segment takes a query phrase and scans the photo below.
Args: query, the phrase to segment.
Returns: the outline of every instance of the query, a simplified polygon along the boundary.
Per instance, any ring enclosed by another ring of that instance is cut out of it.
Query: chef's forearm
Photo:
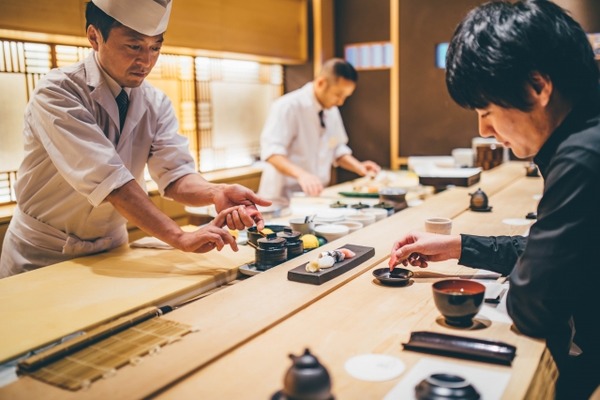
[[[221,189],[222,185],[210,183],[203,178],[200,174],[195,173],[186,175],[167,186],[165,190],[165,194],[167,197],[185,205],[196,206],[202,206],[212,204],[214,203],[215,194]]]
[[[174,243],[183,232],[176,222],[170,218],[154,205],[143,189],[139,186],[135,180],[132,180],[119,188],[114,190],[107,196],[107,200],[114,206],[117,211],[131,223],[135,225],[150,235],[158,238],[168,243]]]
[[[345,154],[337,159],[336,162],[339,166],[349,171],[354,172],[362,176],[364,175],[364,168],[361,162],[353,156],[349,154]]]

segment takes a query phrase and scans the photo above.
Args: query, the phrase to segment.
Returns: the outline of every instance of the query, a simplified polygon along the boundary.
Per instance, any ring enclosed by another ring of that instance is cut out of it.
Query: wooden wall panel
[[[349,138],[349,144],[353,151],[354,156],[360,160],[374,160],[384,167],[390,167],[390,69],[381,70],[366,70],[358,71],[359,77],[355,92],[340,109]],[[336,56],[344,58],[344,46],[348,44],[377,41],[390,41],[390,4],[389,0],[335,0]],[[337,182],[343,182],[357,177],[357,175],[337,167]]]
[[[307,0],[174,0],[170,24],[166,34],[165,44],[169,46],[212,51],[221,54],[258,56],[280,62],[299,63],[307,60]],[[15,30],[78,36],[85,36],[85,0],[0,0],[0,29]]]
[[[85,0],[0,0],[0,28],[5,29],[58,34],[81,36],[85,35]]]

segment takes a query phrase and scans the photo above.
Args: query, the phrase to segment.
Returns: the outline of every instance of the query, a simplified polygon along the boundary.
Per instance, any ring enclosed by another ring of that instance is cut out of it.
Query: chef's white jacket
[[[194,162],[189,152],[187,139],[178,134],[178,125],[171,102],[166,95],[145,82],[139,87],[131,89],[129,107],[123,130],[119,135],[119,116],[116,102],[92,52],[85,60],[72,66],[53,70],[40,80],[26,109],[24,129],[25,154],[15,186],[18,208],[10,224],[4,241],[0,266],[0,277],[10,275],[83,255],[110,249],[127,242],[126,221],[105,198],[113,190],[134,179],[145,189],[144,168],[146,164],[162,195],[169,184],[185,175],[195,172]]]
[[[324,110],[315,97],[313,82],[309,82],[301,88],[284,95],[274,102],[261,134],[261,159],[266,161],[269,157],[276,154],[285,156],[293,163],[308,172],[319,177],[321,182],[325,187],[329,184],[331,177],[331,167],[336,165],[335,160],[344,155],[353,153],[347,145],[348,139],[338,107]],[[263,197],[274,200],[289,200],[293,193],[302,190],[296,179],[279,173],[270,163],[265,163],[258,193]],[[325,127],[322,128],[318,113],[323,110]]]

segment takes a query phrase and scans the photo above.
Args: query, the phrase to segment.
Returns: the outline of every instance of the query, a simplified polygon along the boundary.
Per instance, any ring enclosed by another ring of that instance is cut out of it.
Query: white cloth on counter
[[[160,239],[150,236],[144,237],[136,240],[130,243],[130,247],[135,248],[145,248],[168,249],[173,249],[175,248]]]

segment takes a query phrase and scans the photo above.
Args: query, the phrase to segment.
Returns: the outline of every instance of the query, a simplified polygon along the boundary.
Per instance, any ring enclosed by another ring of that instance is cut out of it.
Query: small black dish
[[[401,268],[396,267],[393,271],[390,272],[389,268],[380,268],[373,271],[373,276],[377,279],[383,284],[390,285],[396,285],[398,286],[407,284],[411,280],[409,279],[413,276],[413,272],[407,269]]]
[[[525,218],[528,219],[533,219],[533,220],[537,219],[537,212],[530,212],[526,214]]]
[[[330,208],[347,208],[348,206],[347,204],[343,203],[338,200],[334,203],[330,204]]]

